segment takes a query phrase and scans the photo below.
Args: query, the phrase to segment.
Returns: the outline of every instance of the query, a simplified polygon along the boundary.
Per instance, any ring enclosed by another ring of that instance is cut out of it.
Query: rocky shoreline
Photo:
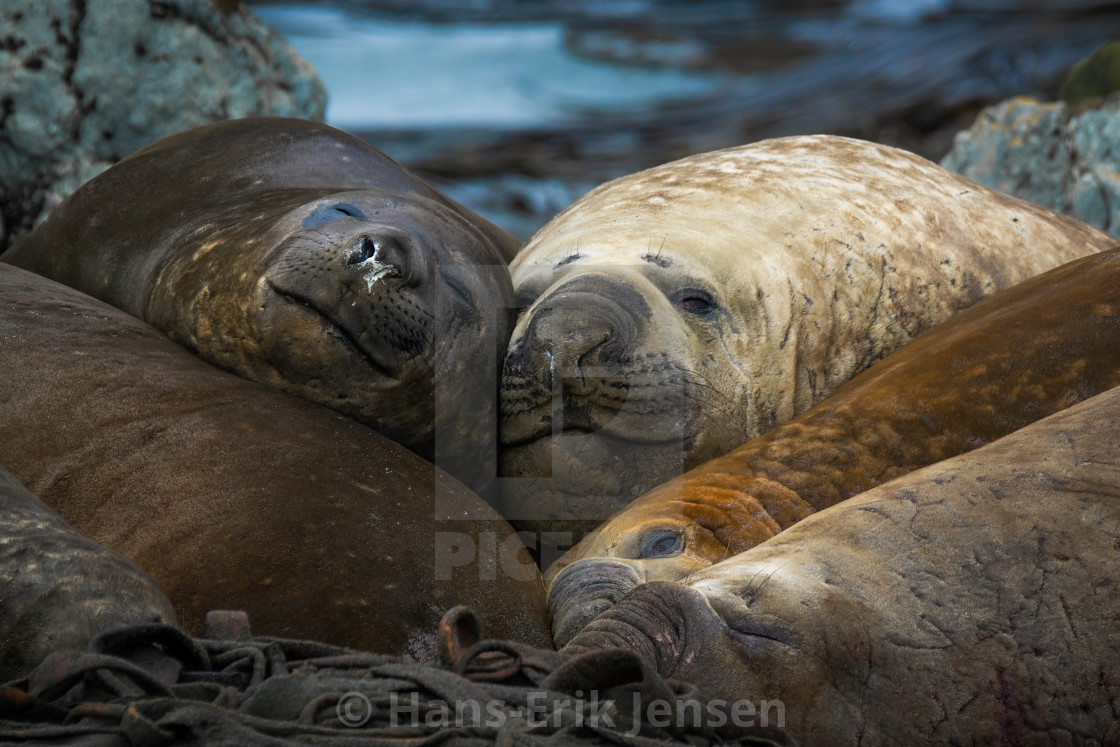
[[[406,166],[523,239],[580,195],[604,181],[691,154],[784,135],[823,133],[848,135],[906,148],[938,162],[950,150],[955,134],[970,127],[983,108],[1021,95],[1052,102],[1069,68],[1103,43],[1120,37],[1120,14],[1112,4],[1097,1],[1032,3],[1030,12],[1003,0],[906,3],[864,0],[806,0],[796,3],[651,0],[633,3],[487,0],[465,5],[443,1],[337,0],[332,5],[350,12],[434,23],[550,21],[563,24],[565,47],[578,57],[619,66],[715,71],[733,81],[710,95],[643,105],[590,110],[556,125],[512,127],[349,128]],[[118,159],[169,133],[237,115],[284,115],[322,119],[327,89],[294,49],[252,15],[255,4],[176,0],[144,4],[119,0],[101,11],[64,0],[34,6],[26,0],[8,3],[1,13],[9,31],[0,44],[0,143],[0,249],[27,230],[70,191]]]

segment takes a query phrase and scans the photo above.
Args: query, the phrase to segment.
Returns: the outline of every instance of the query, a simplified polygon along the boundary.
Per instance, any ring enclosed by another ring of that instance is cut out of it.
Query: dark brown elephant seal
[[[68,648],[84,649],[89,640],[100,633],[120,626],[158,622],[177,624],[172,604],[151,577],[125,558],[79,535],[0,467],[0,683],[24,676],[52,651]]]
[[[171,598],[185,628],[197,636],[210,609],[245,609],[255,634],[317,639],[372,651],[434,657],[440,614],[458,603],[476,607],[492,635],[546,644],[547,624],[541,580],[512,528],[478,497],[425,460],[375,432],[336,413],[223,372],[193,356],[144,323],[83,294],[17,268],[0,264],[0,463],[81,534],[119,552],[150,573]]]
[[[504,366],[500,431],[503,514],[525,529],[590,529],[646,491],[794,417],[887,354],[979,299],[1069,261],[1111,246],[1114,239],[1078,221],[982,187],[904,150],[842,137],[813,136],[776,139],[690,157],[607,183],[586,195],[543,227],[510,265],[519,306],[527,307],[514,329]]]
[[[1114,389],[975,451],[907,475],[819,513],[760,546],[696,573],[687,583],[658,581],[642,585],[592,623],[563,650],[570,653],[618,645],[642,653],[662,675],[692,682],[713,698],[769,703],[770,724],[783,711],[782,724],[804,745],[996,744],[1001,745],[1120,744],[1117,698],[1120,691],[1120,432],[1120,389]]]
[[[165,138],[127,158],[78,189],[46,221],[2,256],[2,260],[64,283],[139,317],[215,365],[344,413],[443,466],[479,491],[495,476],[497,376],[510,330],[511,284],[504,266],[519,245],[513,237],[443,195],[360,139],[322,124],[298,119],[268,118],[224,121]]]
[[[560,644],[572,636],[582,625],[643,580],[683,580],[696,571],[762,543],[804,517],[915,469],[964,453],[1120,383],[1120,248],[1077,260],[982,301],[889,356],[792,421],[643,495],[572,549],[545,576],[557,576],[549,589],[554,631]]]

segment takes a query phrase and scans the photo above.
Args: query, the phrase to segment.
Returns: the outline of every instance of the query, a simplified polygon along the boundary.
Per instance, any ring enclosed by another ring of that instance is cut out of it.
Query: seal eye
[[[683,539],[678,532],[671,530],[660,530],[650,534],[643,539],[641,549],[641,558],[645,559],[652,558],[667,557],[679,554],[683,548]]]
[[[465,283],[451,268],[445,267],[441,267],[439,271],[441,276],[455,296],[464,306],[473,308],[470,294]]]
[[[357,247],[349,257],[347,261],[347,265],[356,265],[366,261],[375,255],[377,246],[374,241],[368,237],[363,237]]]
[[[304,229],[310,229],[324,226],[346,218],[355,218],[366,221],[365,215],[358,209],[351,205],[340,203],[335,205],[320,205],[304,218],[301,224]]]
[[[712,313],[716,307],[713,297],[705,291],[697,289],[690,289],[682,292],[679,296],[678,302],[684,310],[697,315],[703,316]]]

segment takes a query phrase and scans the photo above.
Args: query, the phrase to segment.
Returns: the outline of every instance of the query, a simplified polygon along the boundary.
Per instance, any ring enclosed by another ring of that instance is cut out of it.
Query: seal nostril
[[[548,604],[553,621],[553,634],[554,642],[558,648],[563,646],[593,619],[616,603],[644,581],[639,569],[628,562],[596,557],[588,557],[576,561],[559,571],[553,579],[548,591]]]
[[[377,247],[373,240],[368,237],[363,237],[347,259],[347,265],[355,265],[363,263],[375,255]]]
[[[376,239],[366,236],[360,239],[347,258],[347,265],[363,272],[361,276],[367,285],[367,290],[372,294],[374,284],[385,278],[398,278],[404,275],[402,260],[404,256],[399,246],[390,239]]]

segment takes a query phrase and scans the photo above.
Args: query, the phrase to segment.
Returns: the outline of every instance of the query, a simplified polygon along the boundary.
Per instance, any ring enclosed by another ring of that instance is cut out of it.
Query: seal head
[[[711,271],[667,250],[631,265],[609,262],[596,266],[594,249],[556,269],[539,267],[520,274],[518,306],[527,305],[515,330],[503,369],[501,470],[511,491],[504,488],[504,506],[512,519],[530,519],[539,505],[562,506],[565,514],[582,519],[586,529],[603,519],[604,496],[625,495],[667,471],[673,474],[731,448],[747,437],[750,419],[743,402],[722,393],[735,391],[739,385],[727,359],[705,353],[721,339],[731,344],[738,335],[764,335],[764,329],[748,329],[734,294],[725,294]]]
[[[510,326],[511,286],[496,253],[484,264],[475,264],[483,238],[477,230],[443,205],[419,196],[364,190],[329,195],[300,204],[281,216],[260,238],[271,248],[245,272],[232,277],[207,262],[208,244],[187,259],[194,267],[165,265],[161,272],[175,282],[157,282],[144,312],[158,326],[181,329],[185,337],[173,336],[202,357],[249,378],[337,410],[371,427],[441,466],[478,490],[493,476],[494,466],[477,452],[478,445],[494,438],[493,387]],[[240,319],[236,325],[182,327],[181,320]],[[182,292],[193,281],[196,294]]]

